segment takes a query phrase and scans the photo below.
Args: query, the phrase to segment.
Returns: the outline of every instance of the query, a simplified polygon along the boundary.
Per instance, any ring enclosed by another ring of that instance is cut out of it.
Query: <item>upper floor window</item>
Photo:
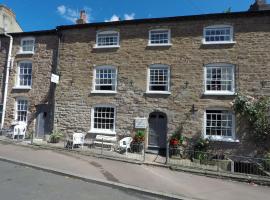
[[[234,83],[234,65],[228,64],[216,63],[218,64],[210,64],[205,66],[205,94],[219,94],[224,95],[229,94],[234,94],[235,90]]]
[[[227,110],[224,110],[216,109],[214,110],[207,110],[205,111],[204,134],[205,138],[207,138],[215,140],[233,140],[235,135],[234,131],[235,123],[235,118],[233,113]]]
[[[22,98],[18,98],[16,101],[16,115],[15,117],[16,121],[21,122],[27,122],[27,116],[28,106],[28,102],[27,100]]]
[[[91,119],[91,132],[109,134],[115,134],[115,107],[108,105],[100,105],[92,108]]]
[[[224,25],[215,25],[217,26],[213,26],[205,27],[204,30],[204,36],[203,43],[208,44],[213,44],[218,43],[216,44],[229,43],[233,43],[233,28],[232,26]]]
[[[150,30],[149,33],[149,44],[147,45],[154,45],[152,46],[158,45],[156,46],[161,45],[169,45],[171,44],[170,40],[171,38],[170,34],[170,30],[168,29],[157,29],[155,30]]]
[[[170,91],[170,71],[169,66],[165,65],[157,64],[153,65],[151,65],[148,69],[148,85],[147,92],[150,93],[169,93]]]
[[[106,93],[107,92],[114,92],[116,91],[117,83],[117,70],[115,67],[109,66],[102,66],[95,68],[94,75],[94,92]]]
[[[34,53],[35,39],[31,37],[27,38],[23,38],[21,41],[21,49],[20,53]]]
[[[96,45],[97,49],[99,47],[119,47],[119,32],[115,31],[101,31],[103,32],[98,32],[96,38]]]
[[[32,82],[32,62],[28,61],[22,61],[18,63],[17,83],[16,86],[18,88],[31,88]]]

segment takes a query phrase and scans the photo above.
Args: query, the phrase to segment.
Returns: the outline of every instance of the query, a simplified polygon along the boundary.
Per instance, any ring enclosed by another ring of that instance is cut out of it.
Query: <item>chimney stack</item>
[[[80,18],[76,20],[76,23],[79,24],[83,24],[87,23],[87,19],[86,12],[85,10],[81,10],[80,13]]]
[[[257,11],[266,10],[270,10],[270,5],[269,3],[268,5],[266,0],[256,0],[254,4],[251,5],[248,11]]]

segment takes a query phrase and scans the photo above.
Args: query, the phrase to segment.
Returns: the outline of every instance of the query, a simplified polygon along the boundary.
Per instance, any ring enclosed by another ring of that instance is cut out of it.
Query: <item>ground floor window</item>
[[[106,133],[111,133],[115,131],[115,108],[111,106],[97,106],[92,109],[92,120],[91,118],[92,123],[91,127],[92,131],[102,132]]]
[[[227,110],[206,110],[205,115],[205,135],[207,138],[214,139],[224,139],[229,138],[233,139],[234,135],[234,117],[233,113]]]
[[[25,99],[18,99],[16,102],[16,120],[19,122],[26,122],[27,120],[27,115],[28,105],[28,101]]]

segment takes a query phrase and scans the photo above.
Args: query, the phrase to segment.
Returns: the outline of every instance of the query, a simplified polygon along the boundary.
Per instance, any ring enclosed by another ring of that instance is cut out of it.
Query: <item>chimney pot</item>
[[[76,23],[79,24],[83,24],[87,23],[86,11],[85,10],[81,10],[80,13],[80,17],[81,18],[77,19]]]

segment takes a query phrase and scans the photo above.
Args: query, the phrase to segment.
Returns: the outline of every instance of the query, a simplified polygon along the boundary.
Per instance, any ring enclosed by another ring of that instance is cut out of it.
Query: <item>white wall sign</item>
[[[143,128],[141,129],[147,128],[147,119],[145,118],[135,118],[135,128]]]
[[[53,74],[51,76],[51,82],[58,84],[59,82],[59,75]]]

